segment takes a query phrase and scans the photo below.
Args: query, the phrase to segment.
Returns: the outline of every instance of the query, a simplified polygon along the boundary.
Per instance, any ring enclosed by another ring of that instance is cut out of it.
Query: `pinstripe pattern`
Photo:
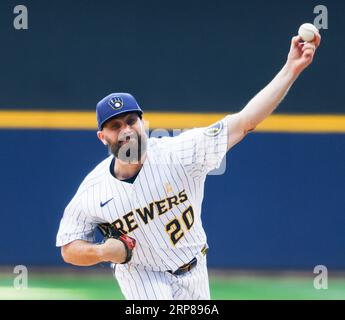
[[[114,274],[119,284],[121,290],[124,296],[128,300],[210,300],[210,295],[209,284],[206,260],[206,257],[202,257],[199,261],[196,267],[184,275],[176,276],[164,271],[154,271],[145,267],[141,266],[116,265]]]
[[[205,134],[205,128],[190,129],[176,137],[152,138],[148,139],[147,158],[133,184],[118,180],[111,175],[109,167],[113,157],[106,158],[84,179],[77,192],[66,208],[61,221],[56,244],[61,246],[78,239],[94,242],[94,232],[98,223],[113,223],[136,239],[137,243],[131,262],[126,265],[117,265],[115,273],[125,297],[131,299],[209,299],[207,270],[205,257],[190,273],[177,277],[172,275],[166,270],[176,270],[200,254],[200,250],[207,242],[201,219],[201,211],[204,189],[204,184],[207,174],[219,166],[226,152],[227,144],[227,130],[225,121],[219,135],[211,136]]]

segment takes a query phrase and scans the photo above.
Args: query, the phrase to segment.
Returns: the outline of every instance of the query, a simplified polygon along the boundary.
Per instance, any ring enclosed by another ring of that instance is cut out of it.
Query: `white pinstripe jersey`
[[[90,241],[94,241],[95,230],[98,223],[113,223],[138,241],[130,263],[144,266],[156,271],[175,270],[195,257],[207,241],[201,220],[201,209],[206,175],[212,170],[219,166],[227,150],[227,130],[226,121],[222,120],[211,127],[191,129],[175,137],[149,138],[147,145],[147,157],[138,175],[132,184],[116,179],[110,172],[111,156],[100,163],[94,170],[89,173],[80,186],[76,194],[66,208],[60,224],[56,245],[62,246],[78,239]]]

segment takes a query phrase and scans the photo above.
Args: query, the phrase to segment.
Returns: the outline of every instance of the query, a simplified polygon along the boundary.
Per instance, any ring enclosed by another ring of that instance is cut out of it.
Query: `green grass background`
[[[322,299],[345,299],[345,277],[328,278],[328,289],[315,289],[313,285],[313,275],[308,276],[292,275],[254,275],[256,274],[242,275],[222,274],[210,273],[210,277],[211,299],[243,299],[247,300],[258,299],[270,300],[281,299],[305,299],[309,300]],[[88,299],[96,300],[100,299],[111,300],[124,299],[116,281],[112,276],[111,272],[98,274],[92,273],[70,274],[57,272],[45,272],[29,274],[28,285],[28,289],[14,289],[13,284],[14,278],[18,275],[7,273],[0,273],[0,300],[15,300],[19,299],[42,300],[46,299],[63,300]]]

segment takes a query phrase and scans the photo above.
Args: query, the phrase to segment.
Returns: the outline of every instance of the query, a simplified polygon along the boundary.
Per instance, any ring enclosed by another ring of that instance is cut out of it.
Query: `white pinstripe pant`
[[[182,275],[176,276],[168,272],[154,271],[144,267],[131,265],[129,269],[128,264],[122,265],[116,265],[115,272],[115,276],[119,284],[124,297],[128,300],[210,300],[209,280],[208,277],[206,255],[198,260],[197,265],[190,271]]]

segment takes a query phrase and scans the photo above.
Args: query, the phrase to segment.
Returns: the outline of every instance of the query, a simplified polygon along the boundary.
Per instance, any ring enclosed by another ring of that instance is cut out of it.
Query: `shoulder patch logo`
[[[124,104],[123,99],[120,97],[116,97],[118,96],[111,98],[108,102],[109,106],[115,110],[118,110],[122,108]]]
[[[211,126],[210,126],[204,130],[204,134],[207,136],[212,137],[214,137],[220,134],[223,129],[223,125],[224,126],[222,121],[220,121],[215,124]]]

